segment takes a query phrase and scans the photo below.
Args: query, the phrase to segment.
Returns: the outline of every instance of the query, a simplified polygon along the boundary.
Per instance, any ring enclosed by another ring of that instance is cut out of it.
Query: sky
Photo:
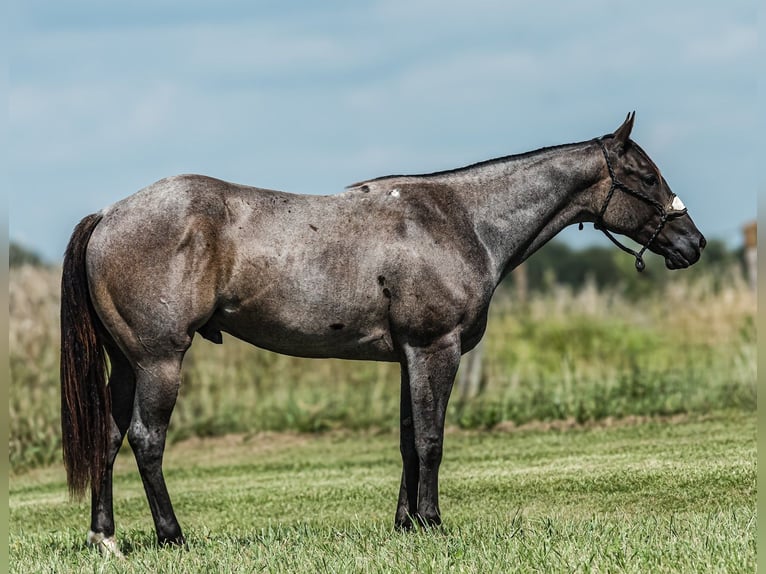
[[[630,110],[637,113],[632,137],[651,155],[704,234],[735,247],[741,243],[741,226],[757,216],[756,4],[755,0],[629,2],[622,0],[537,1],[497,0],[448,1],[444,0],[305,1],[189,0],[106,2],[95,0],[15,0],[9,8],[9,225],[9,236],[53,262],[60,261],[71,231],[80,219],[164,177],[182,173],[199,173],[243,184],[300,193],[334,194],[356,181],[394,173],[426,173],[547,146],[586,140],[615,131]],[[610,243],[596,230],[569,228],[560,237],[574,246]]]

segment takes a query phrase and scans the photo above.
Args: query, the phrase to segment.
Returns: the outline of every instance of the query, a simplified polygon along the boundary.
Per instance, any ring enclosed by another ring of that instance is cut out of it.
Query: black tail
[[[83,496],[89,483],[96,492],[99,488],[106,465],[109,437],[111,403],[106,381],[106,359],[103,327],[94,310],[90,296],[86,271],[86,249],[93,231],[102,218],[101,214],[93,214],[84,218],[76,227],[65,252],[61,288],[61,353],[60,364],[61,386],[61,414],[63,453],[70,493],[79,499]]]

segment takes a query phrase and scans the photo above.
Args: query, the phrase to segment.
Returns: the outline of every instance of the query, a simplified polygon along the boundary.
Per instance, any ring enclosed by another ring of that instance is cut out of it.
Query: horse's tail
[[[63,453],[69,489],[72,496],[79,498],[83,496],[89,483],[97,493],[101,480],[106,468],[109,439],[111,403],[110,392],[106,383],[106,356],[104,346],[106,334],[93,306],[89,290],[86,269],[86,249],[93,231],[102,218],[102,214],[93,214],[84,218],[76,227],[65,252],[61,288],[61,351],[60,366],[61,388],[61,414]]]

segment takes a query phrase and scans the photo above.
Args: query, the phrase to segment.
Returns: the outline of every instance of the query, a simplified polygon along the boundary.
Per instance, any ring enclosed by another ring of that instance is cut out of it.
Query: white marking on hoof
[[[400,195],[399,189],[398,188],[394,188],[389,194],[390,195],[393,197],[399,197]]]
[[[685,206],[681,199],[677,196],[674,196],[671,206],[671,209],[675,211],[681,211],[685,209]]]
[[[96,533],[90,530],[89,529],[87,536],[87,542],[88,546],[97,548],[102,555],[107,556],[114,556],[123,560],[124,556],[119,549],[116,539],[113,537],[106,537],[101,533]]]

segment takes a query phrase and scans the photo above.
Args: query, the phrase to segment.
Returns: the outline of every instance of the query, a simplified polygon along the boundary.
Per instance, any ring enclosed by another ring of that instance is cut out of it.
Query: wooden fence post
[[[458,398],[461,405],[478,395],[482,387],[483,367],[483,355],[484,341],[482,340],[478,345],[463,357],[460,368],[457,382],[458,390]]]
[[[754,292],[757,288],[757,222],[753,221],[744,226],[743,230],[744,234],[744,253],[747,277],[750,287]]]
[[[511,272],[511,278],[513,279],[516,293],[516,299],[522,307],[526,305],[528,298],[528,282],[526,262],[523,262]]]
[[[477,346],[463,357],[456,382],[458,397],[461,405],[475,397],[481,392],[484,382],[483,362],[484,344],[483,339]],[[510,273],[514,283],[515,291],[514,302],[522,308],[526,306],[528,298],[528,284],[526,264],[522,263]]]

